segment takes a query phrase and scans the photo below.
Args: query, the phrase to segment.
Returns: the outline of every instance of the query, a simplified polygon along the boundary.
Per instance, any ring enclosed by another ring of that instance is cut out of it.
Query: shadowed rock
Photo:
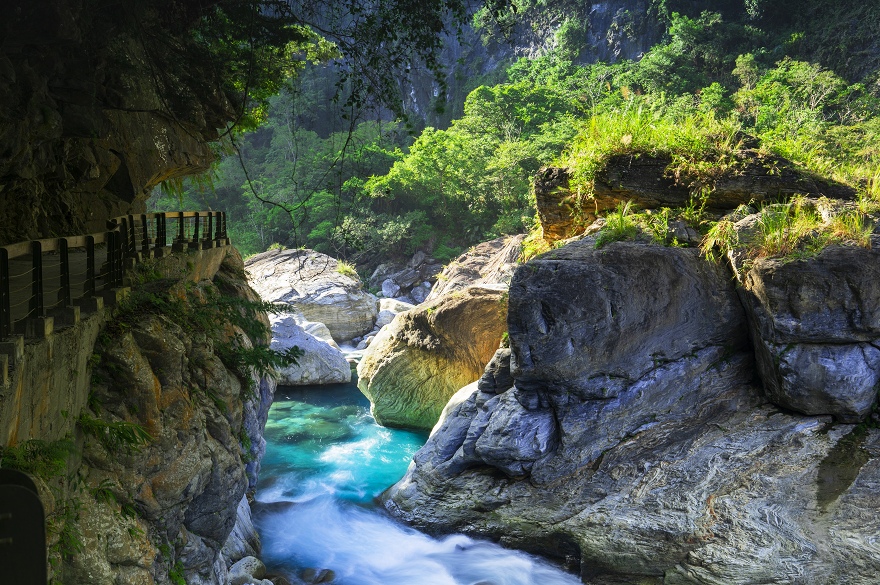
[[[880,565],[873,542],[880,525],[880,431],[870,430],[853,440],[853,426],[831,424],[831,417],[810,417],[780,412],[754,384],[754,359],[745,342],[746,320],[728,271],[709,265],[693,251],[616,243],[594,251],[589,238],[547,254],[519,268],[510,287],[511,389],[500,389],[498,362],[488,367],[482,381],[456,392],[405,477],[381,497],[387,511],[409,523],[434,531],[462,530],[579,565],[583,582],[592,584],[661,582],[679,584],[721,585],[783,582],[838,583],[843,576],[855,583],[871,583]]]
[[[639,153],[612,156],[595,175],[592,196],[581,201],[569,188],[569,169],[550,167],[540,169],[535,180],[536,202],[545,240],[551,243],[571,236],[591,223],[595,218],[615,209],[619,203],[631,201],[637,209],[678,208],[685,207],[691,202],[694,178],[684,174],[676,175],[668,170],[673,160],[669,157]],[[706,209],[718,212],[731,210],[743,204],[786,200],[795,194],[842,199],[855,199],[856,191],[847,185],[813,175],[797,167],[788,159],[748,148],[737,153],[733,165],[710,182],[711,193],[706,203]]]
[[[806,414],[830,414],[844,422],[857,422],[869,415],[877,397],[877,386],[880,381],[880,308],[880,284],[876,276],[880,269],[880,251],[852,246],[830,246],[813,259],[797,262],[766,258],[756,260],[745,275],[741,296],[748,311],[759,372],[770,400],[779,405]]]

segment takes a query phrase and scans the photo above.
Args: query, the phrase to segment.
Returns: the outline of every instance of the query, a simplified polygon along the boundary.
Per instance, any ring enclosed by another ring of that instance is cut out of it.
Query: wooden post
[[[36,317],[45,317],[45,312],[43,290],[42,259],[42,249],[39,241],[33,241],[31,245],[32,249],[32,291],[29,306],[30,312],[29,316]]]
[[[164,248],[167,244],[167,238],[166,213],[159,213],[156,218],[157,234],[157,238],[156,247],[160,247]]]
[[[150,242],[147,216],[144,214],[140,214],[140,221],[142,228],[142,235],[141,248],[143,253],[148,254],[150,250]]]
[[[95,246],[94,237],[90,235],[86,237],[86,251],[87,255],[86,276],[83,294],[84,297],[93,297],[95,294]],[[109,255],[109,246],[108,248],[108,257]]]
[[[119,260],[120,248],[119,240],[120,236],[119,232],[112,231],[107,233],[107,271],[105,277],[104,290],[112,290],[116,285],[116,280],[117,264]]]
[[[198,243],[200,238],[199,239],[200,229],[200,214],[196,211],[194,219],[194,228],[192,240],[190,241]]]
[[[186,240],[185,231],[184,215],[183,212],[179,212],[178,217],[178,233],[177,242],[183,242]]]
[[[59,303],[60,307],[68,307],[72,305],[70,278],[70,268],[68,242],[66,238],[60,238],[58,242],[59,246],[60,264],[60,283],[61,287]]]
[[[124,257],[125,250],[127,250],[127,242],[129,234],[128,223],[127,218],[123,217],[120,220],[119,228],[116,232],[119,236],[118,241],[116,242],[122,252]]]
[[[115,247],[116,251],[115,258],[115,262],[112,287],[114,288],[122,286],[125,267],[125,259],[126,247],[125,249],[126,239],[120,231],[115,234]]]
[[[8,250],[4,248],[0,248],[0,340],[8,338],[12,332],[11,306],[10,289],[10,280]]]
[[[213,234],[213,225],[214,213],[210,211],[207,215],[207,226],[204,235],[204,239],[207,241],[211,241]]]
[[[127,219],[129,233],[127,242],[128,246],[125,252],[126,255],[135,255],[137,251],[136,229],[135,228],[134,217],[130,214]]]

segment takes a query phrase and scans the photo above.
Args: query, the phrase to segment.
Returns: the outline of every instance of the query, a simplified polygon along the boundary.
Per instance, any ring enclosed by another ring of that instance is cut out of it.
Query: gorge
[[[0,23],[0,466],[31,476],[44,510],[50,583],[236,585],[419,583],[523,585],[535,583],[645,584],[874,583],[878,569],[880,321],[876,280],[880,226],[880,93],[876,6],[855,2],[491,0],[472,10],[461,1],[324,2],[147,0],[116,5],[93,0],[11,1]],[[15,559],[0,532],[0,560]],[[210,169],[214,179],[183,180]]]

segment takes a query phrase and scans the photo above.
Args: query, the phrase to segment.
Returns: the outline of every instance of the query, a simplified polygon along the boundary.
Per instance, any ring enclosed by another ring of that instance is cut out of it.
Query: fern
[[[131,451],[138,451],[140,447],[153,441],[153,437],[140,425],[124,421],[104,421],[84,413],[79,416],[77,424],[84,434],[96,438],[102,446],[110,452],[116,452],[120,450]]]

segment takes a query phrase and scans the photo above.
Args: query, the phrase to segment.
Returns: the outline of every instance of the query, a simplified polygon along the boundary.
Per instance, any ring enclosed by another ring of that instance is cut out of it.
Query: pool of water
[[[533,557],[461,535],[435,539],[394,521],[374,505],[374,498],[403,475],[413,455],[428,437],[426,433],[384,428],[376,424],[369,412],[369,403],[354,384],[278,389],[265,432],[267,446],[258,486],[255,518],[263,543],[263,558],[271,571],[295,577],[310,569],[331,570],[336,585],[575,585],[581,581]]]

